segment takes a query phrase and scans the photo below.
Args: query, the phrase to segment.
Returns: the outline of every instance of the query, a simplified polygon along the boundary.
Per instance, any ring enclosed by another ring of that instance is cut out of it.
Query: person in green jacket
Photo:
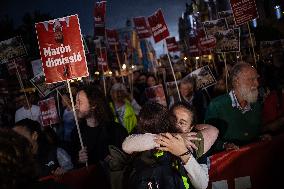
[[[110,92],[112,100],[113,101],[109,104],[115,117],[115,122],[119,123],[125,127],[129,134],[130,133],[131,133],[136,126],[137,122],[137,120],[136,116],[139,112],[141,108],[134,99],[130,100],[126,87],[121,83],[117,83],[112,86]]]
[[[205,116],[205,123],[213,125],[219,129],[219,137],[215,145],[217,151],[237,149],[241,146],[252,142],[259,138],[261,129],[261,106],[259,102],[257,102],[258,94],[258,85],[259,87],[258,79],[258,75],[256,69],[249,64],[241,62],[234,65],[231,71],[231,82],[232,88],[230,92],[214,99],[210,103]]]

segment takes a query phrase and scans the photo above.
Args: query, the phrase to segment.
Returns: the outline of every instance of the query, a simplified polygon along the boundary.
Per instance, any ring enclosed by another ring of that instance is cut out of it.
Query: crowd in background
[[[179,83],[180,99],[177,93],[167,97],[167,107],[163,106],[148,99],[145,93],[146,88],[162,84],[165,90],[165,82],[159,74],[150,74],[137,70],[133,74],[133,91],[129,90],[132,83],[125,78],[124,83],[121,77],[106,78],[105,83],[106,93],[105,95],[103,83],[99,80],[89,83],[82,82],[72,83],[72,89],[75,102],[76,114],[79,120],[79,125],[83,146],[81,145],[69,95],[65,90],[61,91],[59,102],[60,123],[42,127],[40,110],[37,104],[40,98],[36,93],[16,95],[9,103],[0,105],[1,118],[0,123],[1,127],[0,140],[0,167],[8,167],[5,172],[0,171],[1,179],[1,188],[16,188],[30,180],[51,175],[59,177],[71,170],[98,163],[102,161],[108,162],[111,158],[108,146],[112,145],[122,150],[128,154],[155,149],[168,152],[180,158],[192,185],[196,188],[206,188],[209,180],[206,158],[215,153],[226,150],[237,150],[247,144],[264,140],[272,140],[274,136],[283,132],[284,120],[284,79],[283,74],[284,60],[283,54],[270,64],[259,62],[257,68],[245,62],[241,62],[226,66],[228,70],[222,69],[214,73],[217,79],[217,83],[206,90],[197,90],[195,78],[182,79]],[[228,86],[225,85],[228,78]]]

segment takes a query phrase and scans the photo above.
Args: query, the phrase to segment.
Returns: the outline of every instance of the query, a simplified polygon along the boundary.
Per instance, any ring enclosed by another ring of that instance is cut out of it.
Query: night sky
[[[38,10],[43,13],[47,13],[56,18],[74,14],[78,14],[80,21],[82,33],[84,35],[93,35],[93,11],[95,0],[49,0],[1,0],[0,5],[0,16],[7,15],[13,19],[16,25],[22,24],[21,23],[22,16],[27,12],[33,12],[34,10]],[[120,28],[125,26],[126,19],[141,16],[149,16],[155,12],[158,8],[162,8],[165,19],[170,31],[170,35],[178,37],[178,19],[182,14],[185,9],[185,3],[191,0],[124,0],[109,0],[107,3],[107,13],[106,17],[107,27],[114,28]],[[154,46],[159,54],[162,53],[161,42]]]

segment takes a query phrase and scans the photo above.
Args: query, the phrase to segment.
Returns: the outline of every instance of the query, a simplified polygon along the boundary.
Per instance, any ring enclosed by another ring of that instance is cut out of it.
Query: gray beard
[[[240,88],[240,93],[244,100],[245,100],[249,103],[253,103],[257,101],[258,95],[258,90],[256,89],[250,89],[243,87]]]

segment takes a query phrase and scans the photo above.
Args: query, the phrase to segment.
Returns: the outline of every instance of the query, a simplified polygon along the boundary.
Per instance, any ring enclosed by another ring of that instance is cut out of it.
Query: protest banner
[[[98,59],[98,70],[102,72],[106,72],[108,69],[107,56],[107,52],[106,48],[96,48],[96,51]]]
[[[224,18],[226,20],[227,28],[229,29],[233,29],[235,27],[235,23],[234,19],[233,12],[232,10],[226,10],[228,11],[224,11],[218,12],[218,17],[220,18]]]
[[[198,37],[190,37],[188,41],[189,41],[188,49],[189,53],[190,56],[193,57],[197,57],[201,55],[202,54],[200,49],[199,48],[198,41]]]
[[[47,99],[39,101],[39,105],[41,113],[41,117],[42,125],[45,126],[51,126],[53,124],[59,123],[59,120],[57,112],[56,105],[54,97],[52,97]]]
[[[217,42],[216,47],[216,51],[217,53],[228,52],[239,52],[240,50],[240,31],[237,27],[237,29],[231,29],[223,31],[218,31],[220,32],[215,33],[214,37],[216,38]]]
[[[176,41],[175,37],[170,37],[166,39],[167,48],[169,52],[174,52],[179,51],[178,43]]]
[[[85,77],[89,75],[87,67],[85,54],[83,46],[82,37],[80,29],[79,20],[77,15],[74,15],[43,22],[40,22],[35,24],[39,46],[40,53],[44,71],[46,79],[46,83],[53,83],[63,81],[70,79],[81,77]]]
[[[45,81],[45,76],[43,72],[43,71],[33,77],[30,81],[36,88],[43,97],[47,96],[55,90],[64,86],[64,83],[60,82],[61,83],[46,84]]]
[[[16,58],[12,61],[7,62],[6,66],[8,70],[9,75],[18,75],[16,76],[21,78],[18,78],[20,83],[21,81],[19,80],[23,79],[27,79],[28,77],[27,70],[25,62],[25,59],[23,58]],[[19,76],[18,74],[19,72]]]
[[[184,79],[193,78],[195,79],[196,83],[196,88],[197,90],[201,89],[205,89],[212,85],[216,84],[216,80],[210,69],[208,65],[203,67],[202,67],[192,72],[186,76],[185,75]]]
[[[105,25],[106,7],[106,1],[100,1],[102,2],[97,2],[95,3],[94,14],[94,33],[95,38],[98,37],[104,37],[105,35]]]
[[[198,43],[198,47],[201,52],[202,55],[206,55],[211,54],[211,52],[216,46],[216,42],[217,42],[215,37],[210,35],[207,37],[200,37]]]
[[[25,47],[21,38],[22,37],[17,36],[0,42],[0,64],[5,63],[12,60],[13,59],[22,57],[27,55],[27,53]]]
[[[135,29],[140,40],[143,39],[151,37],[152,35],[150,28],[147,23],[145,17],[136,17],[132,19],[134,20],[133,21]]]
[[[161,9],[159,9],[152,15],[148,17],[148,20],[152,33],[155,43],[157,43],[164,39],[166,39],[169,35],[169,31],[165,21],[164,18],[163,14]]]
[[[235,25],[238,26],[245,24],[250,21],[258,17],[258,14],[255,0],[230,0],[231,6],[233,13],[235,21]]]
[[[120,50],[119,36],[118,35],[117,31],[114,29],[106,29],[106,33],[107,41],[109,48],[114,52],[118,52],[116,51]]]
[[[256,189],[279,188],[284,188],[284,182],[283,184],[282,174],[274,170],[283,170],[284,166],[281,162],[283,161],[284,157],[284,149],[278,147],[283,144],[284,140],[284,134],[272,138],[272,140],[268,141],[255,143],[244,146],[237,150],[233,150],[221,152],[217,154],[212,155],[210,159],[209,182],[208,189]]]
[[[166,107],[167,107],[167,103],[163,87],[160,83],[160,85],[152,86],[154,87],[149,87],[145,89],[145,93],[148,100],[151,101],[156,102]]]
[[[127,53],[126,54],[131,56],[133,48],[133,41],[132,43],[133,39],[133,35],[134,35],[132,28],[126,27],[127,28],[122,28],[117,30],[119,40],[121,45],[122,51],[123,53]]]
[[[103,82],[104,92],[105,96],[107,95],[106,86],[105,79],[105,75],[104,73],[108,70],[107,57],[107,52],[106,48],[97,48],[96,51],[97,51],[98,63],[98,70],[102,72],[102,76]]]
[[[203,26],[207,37],[211,35],[213,35],[213,36],[218,32],[222,31],[227,30],[227,27],[226,22],[224,18],[219,19],[215,20],[214,20],[203,22]]]

